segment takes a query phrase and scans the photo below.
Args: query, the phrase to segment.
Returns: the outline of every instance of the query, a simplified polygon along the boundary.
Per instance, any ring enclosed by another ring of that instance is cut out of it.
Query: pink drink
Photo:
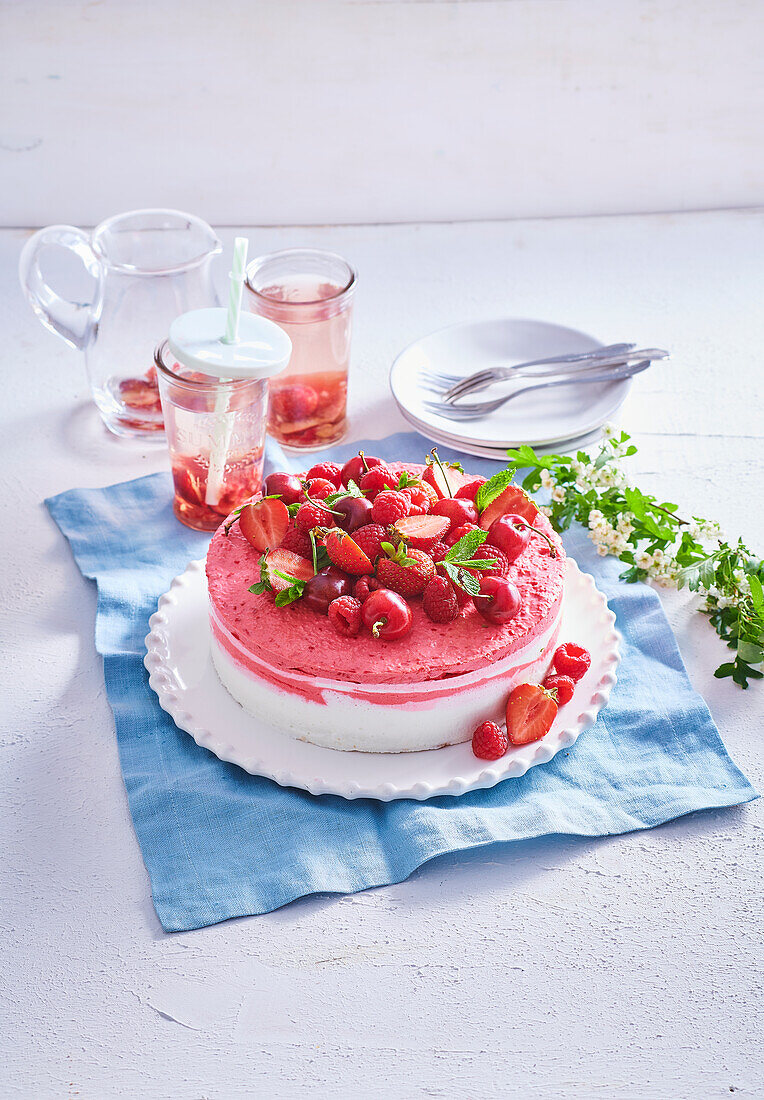
[[[249,266],[247,283],[252,310],[276,322],[292,340],[292,355],[286,371],[271,380],[268,432],[284,445],[302,448],[319,448],[341,439],[347,428],[346,411],[351,332],[352,300],[355,277],[350,267],[337,256],[305,250],[294,250],[263,258]]]

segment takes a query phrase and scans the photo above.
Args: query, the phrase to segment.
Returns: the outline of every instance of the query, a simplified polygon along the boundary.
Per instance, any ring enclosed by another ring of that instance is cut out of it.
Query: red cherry
[[[285,505],[301,502],[304,498],[300,479],[295,475],[283,472],[274,472],[265,479],[263,487],[264,496],[279,495]]]
[[[531,534],[530,528],[526,521],[519,515],[510,513],[500,517],[493,522],[488,530],[488,541],[503,551],[506,555],[510,563],[514,562],[526,548],[529,542]]]
[[[302,598],[303,605],[320,614],[327,614],[330,604],[336,599],[353,594],[353,580],[340,570],[334,567],[330,567],[309,578],[306,582]]]
[[[408,634],[411,629],[413,619],[411,610],[404,597],[389,589],[379,589],[368,596],[362,605],[361,614],[364,625],[371,630],[374,637],[389,641],[396,640]]]
[[[431,508],[431,513],[447,517],[451,522],[452,527],[458,527],[468,523],[478,525],[479,515],[475,504],[471,499],[457,498],[444,498],[437,501]]]
[[[371,523],[372,502],[365,498],[351,497],[344,497],[330,505],[335,515],[335,523],[350,534],[361,527]]]
[[[356,484],[360,484],[360,479],[367,470],[372,467],[381,464],[382,460],[377,457],[365,455],[363,457],[360,453],[348,461],[342,468],[341,475],[342,482],[346,487],[349,481],[353,480]]]
[[[488,622],[494,625],[501,625],[513,619],[521,609],[522,599],[519,591],[514,583],[502,576],[486,575],[480,579],[480,594],[473,597],[474,605],[482,617]]]

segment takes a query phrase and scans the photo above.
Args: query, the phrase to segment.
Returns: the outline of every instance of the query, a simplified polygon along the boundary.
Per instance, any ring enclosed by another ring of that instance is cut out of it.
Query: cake
[[[252,715],[294,737],[336,750],[398,753],[432,749],[469,740],[478,722],[503,717],[509,691],[520,682],[542,683],[557,643],[563,600],[565,554],[558,536],[530,499],[506,479],[489,481],[442,464],[383,463],[361,456],[342,469],[322,464],[298,479],[274,474],[263,486],[267,496],[281,485],[283,492],[246,506],[217,530],[208,549],[207,566],[212,659],[219,678],[233,697]],[[338,511],[313,529],[317,548],[323,544],[354,570],[354,576],[312,559],[307,526],[322,510],[331,509],[347,490],[343,481],[363,503],[353,507],[367,517],[366,532],[334,530],[332,520],[345,521]],[[408,627],[392,641],[360,625],[370,586],[377,599],[405,600]],[[319,586],[312,580],[315,569],[348,579],[335,581],[362,599],[346,598],[327,614],[316,610],[316,600],[305,598]],[[516,555],[491,550],[497,520],[510,514],[526,543]],[[503,621],[492,622],[486,608],[498,586],[515,601]],[[371,546],[374,517],[393,521],[385,526],[385,548],[373,559],[358,548]],[[360,578],[355,559],[371,561],[375,568]],[[459,547],[470,548],[471,567],[453,566],[465,557]],[[419,584],[419,569],[427,578],[423,595],[408,591]],[[407,505],[409,514],[438,517],[405,524]],[[396,584],[400,594],[381,598],[376,592],[384,586],[386,593]],[[447,518],[447,530],[433,542],[424,535],[442,529]],[[369,479],[375,461],[387,475]],[[444,552],[455,537],[450,570]],[[426,532],[408,541],[398,531]],[[474,516],[475,523],[457,524],[462,515]],[[453,595],[461,606],[454,615]],[[334,478],[315,476],[320,470]]]

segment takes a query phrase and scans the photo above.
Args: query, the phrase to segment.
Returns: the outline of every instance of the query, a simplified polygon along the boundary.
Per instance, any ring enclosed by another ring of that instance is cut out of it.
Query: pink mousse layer
[[[247,588],[259,579],[260,554],[244,538],[236,521],[226,537],[221,526],[213,537],[206,560],[209,594],[217,619],[245,649],[270,666],[307,675],[362,684],[414,683],[461,675],[485,667],[526,646],[551,626],[561,606],[566,556],[559,539],[544,516],[537,517],[536,525],[553,539],[558,555],[552,558],[545,540],[533,536],[528,547],[512,566],[509,575],[519,589],[523,603],[517,617],[502,626],[488,625],[471,605],[461,610],[456,621],[446,624],[433,623],[422,610],[420,599],[412,599],[413,628],[406,637],[394,642],[380,642],[364,631],[355,638],[343,638],[336,633],[327,618],[301,606],[299,602],[277,609],[270,595],[252,595]],[[421,468],[411,464],[406,467],[415,472]]]

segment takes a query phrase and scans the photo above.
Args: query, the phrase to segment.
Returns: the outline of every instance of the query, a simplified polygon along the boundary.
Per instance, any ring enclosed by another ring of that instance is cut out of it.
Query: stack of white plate
[[[602,342],[578,330],[534,320],[500,319],[454,325],[421,338],[400,353],[391,367],[390,386],[397,405],[408,422],[430,440],[476,456],[502,459],[507,448],[527,444],[541,450],[572,451],[598,440],[602,425],[613,417],[630,390],[631,380],[575,384],[531,392],[515,398],[489,416],[474,420],[451,420],[426,408],[425,401],[439,401],[439,390],[427,377],[428,371],[464,377],[490,367],[505,366],[549,356],[583,352],[602,346]],[[463,399],[462,404],[501,396],[501,383]]]

